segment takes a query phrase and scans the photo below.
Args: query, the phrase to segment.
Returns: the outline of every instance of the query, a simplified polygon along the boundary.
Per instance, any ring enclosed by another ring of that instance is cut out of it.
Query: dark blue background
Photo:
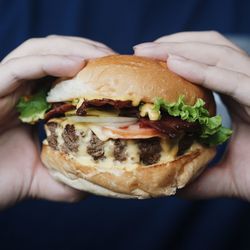
[[[78,204],[70,204],[54,203],[43,201],[27,201],[5,211],[0,214],[0,249],[119,249],[151,249],[250,249],[250,207],[248,203],[231,199],[222,199],[192,202],[179,199],[174,197],[140,201],[134,200],[118,200],[93,196]],[[125,1],[105,0],[101,1],[95,0],[84,1],[78,0],[45,0],[41,1],[29,0],[0,0],[0,59],[25,40],[31,37],[38,37],[54,34],[73,35],[86,37],[106,43],[120,53],[132,53],[131,47],[138,43],[153,40],[162,35],[182,31],[215,29],[223,33],[244,34],[250,34],[250,1],[219,0],[170,0],[166,1],[154,0],[129,0]]]

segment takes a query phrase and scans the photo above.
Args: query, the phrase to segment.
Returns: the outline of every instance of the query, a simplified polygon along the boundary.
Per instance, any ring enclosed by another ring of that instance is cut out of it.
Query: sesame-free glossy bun
[[[106,98],[116,100],[131,100],[135,106],[142,102],[149,103],[153,103],[156,98],[162,98],[169,102],[176,102],[181,95],[184,95],[186,103],[192,105],[196,102],[197,98],[202,98],[206,103],[211,116],[215,114],[215,105],[212,92],[189,82],[168,70],[166,62],[157,60],[134,56],[120,55],[114,55],[88,61],[85,67],[74,77],[70,79],[59,79],[49,93],[47,100],[50,102],[60,102],[67,101],[77,98],[83,98],[89,100]],[[115,167],[115,163],[109,167],[107,171],[94,163],[79,162],[70,154],[54,149],[48,145],[44,144],[42,150],[42,160],[44,164],[50,171],[51,175],[58,180],[74,188],[96,194],[100,195],[123,198],[137,198],[141,199],[160,196],[171,195],[175,193],[177,189],[182,188],[186,185],[198,175],[215,155],[215,148],[209,148],[199,144],[189,150],[182,156],[176,156],[173,160],[147,166],[139,165],[134,169],[126,168],[119,169]]]
[[[153,103],[156,98],[162,98],[169,102],[176,102],[180,95],[184,95],[186,103],[192,105],[196,102],[197,98],[203,99],[206,103],[206,107],[209,111],[211,116],[215,114],[215,105],[212,92],[204,88],[191,83],[172,72],[167,67],[166,62],[142,57],[127,55],[113,55],[100,58],[89,60],[83,69],[74,77],[70,79],[59,79],[49,93],[47,99],[50,102],[58,102],[71,100],[75,98],[84,98],[88,100],[93,99],[100,99],[105,98],[117,100],[131,100],[135,106],[142,102],[149,103]]]

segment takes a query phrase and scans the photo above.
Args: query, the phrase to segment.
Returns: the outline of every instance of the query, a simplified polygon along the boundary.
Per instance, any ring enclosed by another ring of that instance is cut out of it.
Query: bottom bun
[[[176,193],[176,190],[182,188],[188,183],[200,174],[209,161],[213,158],[216,152],[215,148],[207,148],[200,145],[199,147],[192,151],[190,151],[170,162],[145,166],[139,166],[131,171],[122,169],[118,169],[112,168],[107,171],[100,170],[96,167],[83,165],[75,161],[74,158],[67,154],[56,150],[47,145],[43,145],[42,153],[41,157],[43,162],[49,169],[52,176],[59,181],[68,185],[76,189],[86,191],[98,195],[120,198],[134,198],[143,199],[147,198],[172,195]]]

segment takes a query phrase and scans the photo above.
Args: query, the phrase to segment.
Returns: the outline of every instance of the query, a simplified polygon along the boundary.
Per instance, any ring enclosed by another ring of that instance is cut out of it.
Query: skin
[[[3,59],[0,65],[0,73],[1,77],[0,92],[0,157],[1,161],[0,170],[0,209],[10,206],[21,200],[29,198],[44,199],[55,201],[61,201],[72,202],[80,200],[86,195],[82,192],[77,191],[60,183],[53,180],[40,160],[40,155],[39,142],[34,127],[22,124],[18,120],[18,115],[15,110],[15,106],[20,96],[28,92],[36,85],[45,83],[41,80],[37,81],[45,76],[64,77],[73,77],[84,65],[86,59],[99,57],[115,53],[104,44],[85,39],[76,37],[50,36],[45,38],[37,38],[28,40],[22,44]]]
[[[234,133],[230,140],[226,153],[219,164],[207,170],[193,183],[184,189],[181,193],[182,196],[192,198],[212,198],[225,196],[230,197],[237,197],[250,201],[250,153],[249,155],[250,142],[250,59],[248,54],[217,32],[211,31],[209,32],[184,32],[162,37],[153,42],[141,44],[134,47],[135,54],[139,56],[143,56],[165,60],[169,69],[190,81],[207,88],[220,93],[224,102],[230,111]]]

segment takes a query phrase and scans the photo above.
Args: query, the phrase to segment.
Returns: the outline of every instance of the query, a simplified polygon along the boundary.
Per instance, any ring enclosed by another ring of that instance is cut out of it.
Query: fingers
[[[1,62],[0,67],[1,80],[0,89],[1,96],[8,94],[20,85],[22,80],[28,80],[40,78],[49,75],[59,77],[70,77],[75,75],[84,65],[84,60],[86,59],[106,56],[115,52],[103,44],[98,42],[92,41],[88,39],[76,37],[54,36],[50,36],[46,38],[37,38],[29,39],[12,52]]]
[[[31,185],[30,190],[29,197],[49,200],[54,201],[72,202],[76,202],[81,200],[87,197],[87,194],[78,190],[76,190],[59,182],[54,180],[51,176],[46,168],[42,166],[39,166],[36,172]]]
[[[84,42],[97,47],[107,48],[108,50],[113,51],[113,50],[106,45],[100,42],[94,41],[90,39],[80,37],[72,36],[52,35],[50,35],[46,38],[61,38],[70,39],[72,40]]]
[[[14,58],[35,55],[46,55],[50,54],[57,55],[64,55],[69,56],[67,55],[82,57],[86,59],[100,57],[115,53],[111,49],[104,45],[103,44],[86,39],[73,37],[52,36],[45,38],[33,38],[28,40],[22,44],[3,59],[2,63],[5,63],[9,60]]]
[[[152,46],[142,47],[136,47],[135,52],[137,55],[155,58],[163,60],[167,59],[169,55],[175,55],[180,56],[196,61],[210,65],[212,65],[231,70],[233,70],[250,75],[250,61],[248,56],[244,54],[240,53],[236,50],[232,48],[227,46],[215,45],[208,44],[195,42],[187,42],[183,43],[166,43],[152,44]]]
[[[224,45],[235,49],[236,50],[243,52],[241,49],[229,40],[219,33],[215,31],[200,31],[198,32],[182,32],[169,35],[158,38],[158,39],[154,41],[158,43],[167,42],[196,42],[212,44],[219,45]]]
[[[236,195],[236,191],[234,186],[233,181],[228,170],[227,170],[226,166],[220,165],[222,166],[215,166],[209,169],[206,169],[201,176],[197,178],[194,182],[190,184],[183,189],[178,192],[178,195],[182,197],[194,199],[202,199],[215,198],[229,196],[234,196]]]
[[[224,94],[229,95],[239,102],[246,105],[250,104],[248,94],[250,90],[250,60],[248,55],[241,51],[221,35],[215,32],[186,32],[160,38],[154,43],[147,43],[135,46],[135,55],[150,57],[163,60],[167,60],[168,67],[171,70],[192,82],[203,85],[205,87]],[[196,40],[196,42],[191,41]]]
[[[250,104],[249,98],[250,86],[250,77],[242,73],[237,72],[205,64],[179,57],[175,56],[170,56],[167,62],[169,69],[190,81],[201,85],[209,89],[228,95],[232,96],[234,99],[243,104],[248,105]]]
[[[16,58],[12,59],[5,63],[0,65],[0,73],[1,77],[0,90],[0,96],[4,96],[10,93],[15,89],[21,84],[22,80],[26,80],[37,79],[49,75],[57,77],[70,77],[75,75],[84,65],[84,59],[80,57],[69,56],[47,55],[41,56],[29,56]]]

